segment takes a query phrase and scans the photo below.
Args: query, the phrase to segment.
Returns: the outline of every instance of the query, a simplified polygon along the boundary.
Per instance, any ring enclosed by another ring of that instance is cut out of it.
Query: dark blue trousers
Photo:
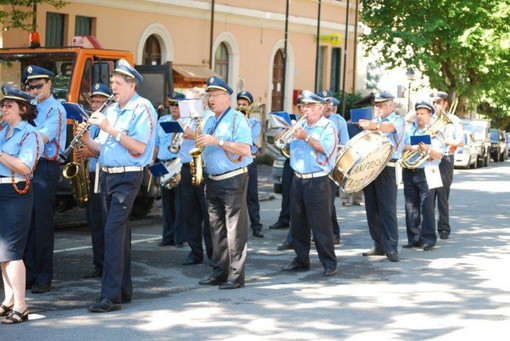
[[[397,192],[398,188],[396,182],[395,168],[386,166],[374,181],[364,188],[366,216],[370,234],[374,244],[374,248],[378,251],[389,253],[397,250],[398,244],[398,222],[396,210],[397,196]]]
[[[34,202],[31,221],[26,248],[24,256],[24,260],[26,267],[26,273],[27,283],[42,284],[51,284],[53,276],[54,227],[54,219],[56,191],[60,174],[60,168],[58,162],[44,159],[40,159],[37,166],[31,183],[34,193]]]
[[[204,240],[207,257],[211,260],[213,251],[209,221],[204,191],[205,186],[203,182],[200,186],[194,186],[191,182],[191,174],[189,164],[182,164],[180,188],[181,194],[181,206],[182,220],[186,234],[188,243],[191,249],[189,257],[197,261],[203,261],[203,248],[202,239]]]
[[[93,264],[96,271],[103,272],[104,250],[104,237],[103,220],[102,215],[100,193],[94,193],[94,185],[96,173],[91,171],[89,174],[89,199],[86,211],[87,220],[91,236],[93,255]]]
[[[423,244],[435,245],[437,240],[435,229],[434,200],[435,189],[429,190],[424,171],[423,169],[410,170],[404,168],[403,173],[406,219],[406,227],[409,244],[425,243]]]
[[[143,172],[141,171],[111,174],[101,171],[101,201],[104,223],[105,250],[102,282],[101,297],[109,299],[120,304],[121,299],[131,299],[132,295],[131,266],[131,233],[128,223],[134,201],[140,188],[143,178]]]
[[[334,240],[331,217],[331,187],[329,177],[325,176],[317,178],[303,179],[294,176],[291,191],[292,202],[291,203],[291,226],[292,242],[297,260],[302,265],[307,266],[310,264],[309,255],[311,245],[310,230],[312,231],[319,258],[324,268],[336,269],[337,261],[334,249]]]
[[[290,223],[290,194],[291,190],[292,180],[294,173],[290,165],[290,160],[287,158],[284,163],[283,171],[282,176],[282,198],[281,209],[278,221],[286,225]]]
[[[331,193],[331,214],[333,233],[336,238],[340,238],[340,227],[338,222],[335,204],[334,204],[338,187],[334,181],[330,179]]]
[[[439,165],[443,186],[439,188],[435,189],[435,197],[437,204],[438,209],[439,217],[437,225],[437,229],[440,234],[450,235],[451,229],[449,222],[449,202],[450,188],[453,181],[454,165],[454,155],[445,155],[442,159]]]
[[[206,199],[208,208],[212,240],[213,244],[213,258],[214,264],[212,277],[216,278],[221,281],[229,281],[236,283],[244,284],[245,278],[245,263],[247,255],[247,229],[248,221],[246,201],[248,178],[248,174],[244,173],[227,179],[216,181],[206,177]]]
[[[162,221],[163,227],[162,238],[162,242],[166,244],[183,244],[186,240],[186,232],[182,221],[180,205],[180,191],[181,193],[180,184],[174,188],[170,189],[161,186],[162,204]]]
[[[260,208],[258,194],[258,181],[257,166],[255,162],[252,162],[248,167],[248,181],[247,200],[247,204],[250,221],[251,222],[250,226],[253,231],[261,232],[262,228],[262,224],[260,222]]]

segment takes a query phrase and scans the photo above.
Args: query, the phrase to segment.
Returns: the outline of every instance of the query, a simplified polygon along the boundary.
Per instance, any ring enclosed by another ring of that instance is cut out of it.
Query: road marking
[[[54,253],[60,253],[64,252],[81,250],[90,249],[93,247],[91,246],[83,246],[81,247],[68,248],[64,249],[54,250]],[[144,242],[158,240],[162,237],[158,236],[157,237],[153,237],[137,240],[132,240],[131,244],[141,243]]]

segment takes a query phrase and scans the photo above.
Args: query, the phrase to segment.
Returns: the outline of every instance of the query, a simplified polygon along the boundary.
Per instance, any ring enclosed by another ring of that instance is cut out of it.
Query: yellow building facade
[[[59,10],[47,5],[37,5],[37,24],[43,46],[68,46],[75,35],[94,35],[104,48],[131,51],[135,57],[136,64],[164,64],[171,61],[175,72],[185,76],[175,78],[184,85],[187,77],[193,81],[193,74],[205,69],[210,69],[225,78],[235,91],[248,90],[256,97],[262,97],[266,112],[280,110],[291,111],[297,94],[304,89],[316,90],[331,89],[337,92],[342,89],[345,52],[344,40],[346,27],[348,32],[347,61],[345,88],[348,93],[355,89],[355,32],[356,0],[214,0],[70,0],[68,5]],[[0,47],[23,46],[27,44],[27,32],[19,30],[1,30]],[[320,37],[318,50],[317,41],[319,8],[320,12]],[[345,25],[347,11],[349,11],[349,24]],[[286,64],[283,51],[287,44]],[[288,32],[285,40],[285,26]]]

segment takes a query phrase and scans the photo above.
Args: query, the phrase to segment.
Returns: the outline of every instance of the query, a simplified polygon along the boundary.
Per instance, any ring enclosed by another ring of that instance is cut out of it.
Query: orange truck
[[[21,78],[22,72],[27,65],[38,65],[54,72],[53,87],[53,94],[56,99],[81,104],[85,108],[89,107],[88,100],[92,85],[98,81],[108,85],[110,74],[114,68],[115,62],[121,58],[125,59],[134,66],[133,54],[129,51],[111,50],[99,48],[85,48],[77,46],[53,48],[36,47],[32,48],[8,48],[0,49],[0,84],[10,84],[22,89]],[[137,67],[142,74],[148,75],[145,81],[141,83],[138,92],[143,96],[149,98],[155,106],[166,102],[166,94],[172,87],[171,72],[171,67],[158,65],[154,67],[146,66]],[[160,196],[160,188],[146,170],[146,175],[139,192],[133,210],[133,216],[140,217],[149,213],[156,198]],[[61,176],[57,193],[57,211],[64,211],[77,205],[71,191],[71,186],[68,180]],[[72,120],[68,119],[67,143],[71,142],[73,135]]]

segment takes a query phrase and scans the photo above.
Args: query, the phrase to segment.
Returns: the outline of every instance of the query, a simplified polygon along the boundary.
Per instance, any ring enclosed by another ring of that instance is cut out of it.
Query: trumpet
[[[79,132],[75,135],[73,139],[63,153],[60,154],[60,157],[66,162],[69,155],[75,147],[80,145],[81,139],[90,128],[91,124],[91,123],[87,122],[84,128]],[[101,107],[97,110],[98,112],[103,113],[109,105],[113,103],[114,101],[114,96],[113,94],[109,97],[108,97]],[[87,121],[88,121],[90,117],[84,112],[82,114]]]
[[[168,148],[170,152],[175,154],[179,152],[181,146],[184,140],[184,136],[183,138],[184,133],[175,133]],[[190,128],[192,123],[192,119],[190,118],[186,118],[184,123],[183,130],[185,133],[188,128]]]
[[[306,115],[303,115],[294,125],[281,136],[275,140],[274,144],[281,152],[285,157],[289,158],[290,156],[290,152],[287,146],[290,142],[294,140],[293,134],[298,128],[302,128],[303,124],[306,119]]]

